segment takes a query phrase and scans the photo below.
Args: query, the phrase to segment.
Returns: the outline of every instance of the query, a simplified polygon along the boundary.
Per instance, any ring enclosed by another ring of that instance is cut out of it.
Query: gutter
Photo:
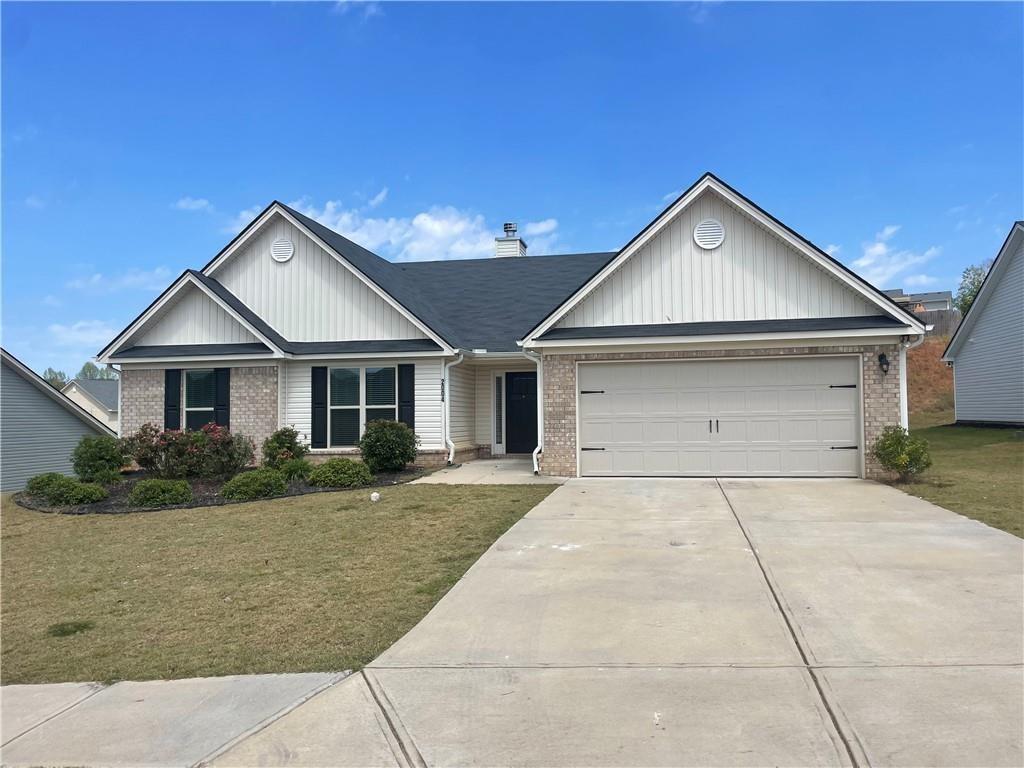
[[[461,364],[464,359],[464,355],[460,353],[456,359],[445,363],[443,383],[444,391],[444,442],[448,449],[448,454],[447,463],[450,467],[454,463],[455,451],[455,445],[451,438],[450,429],[450,409],[451,397],[450,374],[451,369]]]
[[[537,388],[538,392],[537,403],[537,426],[538,444],[532,453],[533,467],[533,471],[534,475],[539,475],[539,457],[543,450],[544,420],[543,383],[543,375],[542,354],[524,348],[523,353],[528,357],[535,360],[537,371]]]

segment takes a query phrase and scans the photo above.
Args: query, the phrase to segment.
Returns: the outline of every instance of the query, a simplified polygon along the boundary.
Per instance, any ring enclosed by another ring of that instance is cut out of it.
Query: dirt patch
[[[940,359],[948,343],[948,337],[928,337],[921,345],[907,351],[908,371],[908,393],[909,409],[911,413],[927,413],[951,410],[953,406],[954,394],[952,369]]]

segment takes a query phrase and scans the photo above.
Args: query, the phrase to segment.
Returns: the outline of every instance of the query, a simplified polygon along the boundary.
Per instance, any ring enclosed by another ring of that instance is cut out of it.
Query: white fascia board
[[[252,222],[241,235],[222,253],[201,272],[212,277],[214,272],[248,242],[254,235],[274,214],[279,215],[295,227],[342,265],[346,269],[404,317],[442,347],[446,353],[454,354],[451,346],[379,286],[351,264],[339,253],[279,205],[275,203],[261,216]]]
[[[558,348],[563,349],[612,347],[689,346],[703,346],[711,344],[736,343],[782,342],[792,346],[804,346],[808,342],[819,343],[823,340],[881,339],[888,340],[901,337],[918,335],[906,328],[887,329],[832,330],[800,332],[797,336],[790,332],[722,334],[693,336],[658,336],[587,339],[567,339],[539,340],[526,343],[526,348],[551,349]]]
[[[192,275],[186,272],[182,274],[162,298],[153,304],[126,329],[105,349],[103,354],[94,358],[97,362],[106,364],[118,362],[111,359],[121,347],[177,296],[186,285],[195,286],[258,339],[264,343],[279,357],[285,355],[281,350]]]
[[[169,366],[186,367],[200,367],[214,365],[219,365],[223,367],[245,367],[251,365],[265,365],[269,362],[278,361],[282,359],[269,354],[261,357],[248,354],[243,356],[204,356],[200,355],[157,358],[142,358],[122,359],[114,362],[123,370],[139,370],[151,368],[164,368]]]
[[[344,353],[300,354],[286,354],[286,359],[296,362],[323,360],[379,360],[384,359],[431,358],[452,357],[443,351],[420,351],[418,352],[389,352],[348,354]]]
[[[911,314],[892,306],[872,290],[851,277],[847,272],[823,257],[812,248],[743,199],[719,183],[712,177],[706,176],[664,212],[654,224],[649,227],[538,326],[522,342],[528,342],[542,335],[595,290],[602,282],[635,253],[641,249],[662,230],[665,226],[704,192],[711,189],[846,285],[890,315],[904,321],[923,332],[924,325]]]

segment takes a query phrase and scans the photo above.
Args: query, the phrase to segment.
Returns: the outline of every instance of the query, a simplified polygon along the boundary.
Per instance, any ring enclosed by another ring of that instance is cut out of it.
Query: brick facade
[[[877,479],[886,478],[887,474],[870,455],[870,448],[886,425],[900,424],[899,386],[899,347],[895,344],[884,345],[797,347],[729,350],[698,350],[670,352],[587,353],[583,354],[545,354],[543,359],[544,447],[541,464],[543,473],[558,476],[576,476],[576,363],[582,361],[720,359],[728,358],[826,354],[861,354],[863,362],[862,415],[864,425],[866,477]],[[877,362],[879,353],[886,354],[890,362],[889,374],[882,374]]]
[[[163,428],[164,419],[163,407],[164,403],[164,371],[160,369],[125,369],[120,372],[120,434],[126,437],[133,434],[144,424],[151,423]]]

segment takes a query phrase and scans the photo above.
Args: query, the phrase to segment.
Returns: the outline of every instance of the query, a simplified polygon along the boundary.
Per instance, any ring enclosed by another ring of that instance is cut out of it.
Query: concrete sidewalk
[[[534,475],[532,458],[517,457],[482,459],[465,462],[460,465],[444,468],[412,482],[416,484],[482,484],[486,485],[525,484],[562,484],[567,479],[543,475]]]
[[[412,765],[633,766],[719,765],[1019,766],[1024,760],[1024,541],[883,486],[865,481],[646,480],[572,480],[552,494],[498,540],[417,626],[357,675],[289,675],[119,684],[102,690],[86,685],[8,687],[3,692],[4,764],[292,766]]]

